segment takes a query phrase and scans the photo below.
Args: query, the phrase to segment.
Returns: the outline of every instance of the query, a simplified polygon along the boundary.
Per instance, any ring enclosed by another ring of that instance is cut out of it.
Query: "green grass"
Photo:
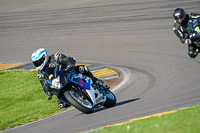
[[[0,124],[0,131],[26,123],[48,116],[57,112],[61,111],[57,105],[57,99],[55,95],[52,100],[48,101],[48,97],[44,94],[42,87],[37,77],[36,71],[28,71],[20,70],[6,71],[0,70]]]
[[[149,118],[136,121],[119,126],[113,127],[104,128],[99,130],[93,131],[90,132],[93,133],[200,133],[200,105],[198,105],[187,109],[179,110],[177,112],[169,114]]]

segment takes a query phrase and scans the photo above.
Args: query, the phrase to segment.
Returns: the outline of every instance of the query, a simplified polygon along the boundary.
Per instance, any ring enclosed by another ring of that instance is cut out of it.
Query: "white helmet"
[[[36,68],[38,70],[42,70],[45,66],[49,59],[49,57],[47,51],[43,48],[39,48],[39,49],[33,52],[31,57],[32,61],[32,62]]]

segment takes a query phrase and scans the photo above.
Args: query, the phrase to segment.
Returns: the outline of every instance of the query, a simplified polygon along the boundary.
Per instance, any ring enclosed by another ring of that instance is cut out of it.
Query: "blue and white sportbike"
[[[71,71],[67,71],[61,70],[59,66],[55,66],[57,67],[51,67],[45,70],[46,75],[48,76],[48,80],[46,80],[46,83],[52,88],[54,88],[52,92],[52,94],[57,95],[57,98],[63,102],[69,105],[73,106],[80,111],[87,114],[90,113],[94,112],[94,108],[98,108],[103,106],[107,108],[112,107],[116,104],[116,99],[115,95],[111,92],[107,86],[103,85],[97,85],[92,82],[91,78],[88,77],[81,74],[76,74],[75,72]]]

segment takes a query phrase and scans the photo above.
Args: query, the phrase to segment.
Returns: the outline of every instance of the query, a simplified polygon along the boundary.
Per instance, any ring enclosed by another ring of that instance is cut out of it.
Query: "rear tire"
[[[73,88],[64,92],[64,96],[75,108],[84,113],[88,114],[94,112],[94,109],[91,102],[90,101],[86,96],[80,95],[82,94],[78,92]],[[83,97],[85,98],[80,98]]]

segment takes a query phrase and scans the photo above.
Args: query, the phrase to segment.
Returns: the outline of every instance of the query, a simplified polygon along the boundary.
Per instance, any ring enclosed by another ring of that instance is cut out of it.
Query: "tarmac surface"
[[[200,4],[199,0],[127,0],[86,0],[82,1],[60,0],[19,0],[15,1],[11,0],[0,0],[0,63],[10,63],[31,62],[30,57],[33,51],[41,47],[46,48],[49,54],[59,52],[74,57],[80,62],[93,63],[102,64],[114,69],[119,69],[125,77],[122,85],[114,90],[118,102],[115,107],[108,109],[101,109],[92,114],[87,115],[82,113],[75,109],[70,110],[49,118],[23,126],[8,130],[5,132],[26,133],[33,133],[37,132],[48,133],[82,132],[97,128],[130,120],[136,118],[190,106],[195,105],[200,103],[200,60],[199,56],[195,59],[189,58],[187,54],[187,46],[180,43],[179,39],[175,35],[172,29],[173,25],[172,12],[177,7],[182,7],[188,12],[192,12],[199,13]]]

